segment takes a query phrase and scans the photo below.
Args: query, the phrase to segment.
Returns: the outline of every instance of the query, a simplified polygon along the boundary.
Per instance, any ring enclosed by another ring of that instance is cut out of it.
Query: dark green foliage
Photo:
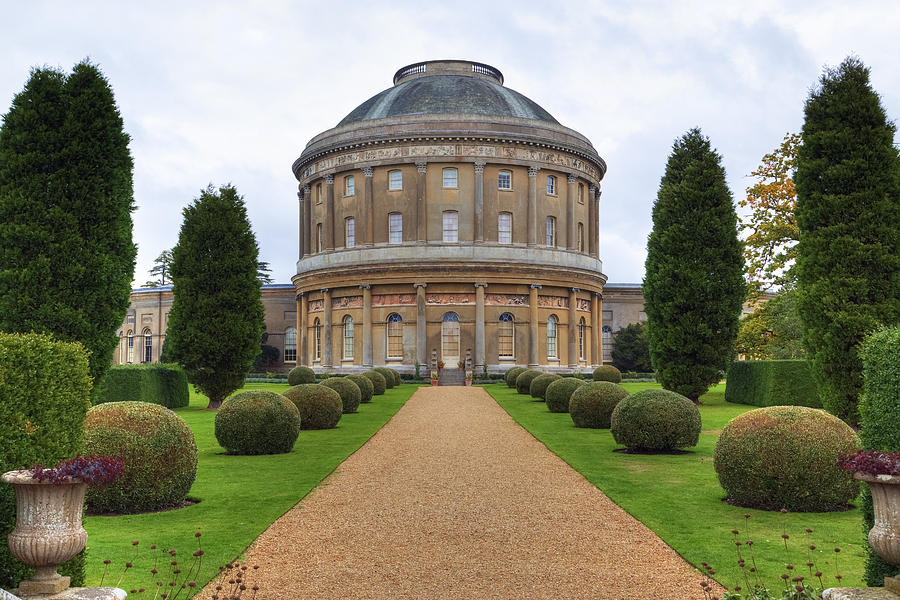
[[[731,194],[727,186],[721,159],[698,129],[692,129],[675,143],[662,178],[653,212],[653,229],[648,241],[643,289],[651,359],[658,380],[663,386],[695,401],[719,380],[732,358],[742,304],[747,289],[743,279],[744,265],[741,246],[737,236],[738,224]]]
[[[601,365],[594,370],[592,376],[592,382],[604,381],[614,383],[620,383],[622,379],[622,374],[616,367],[609,365]]]
[[[572,377],[562,377],[560,380],[552,381],[546,390],[545,395],[548,411],[555,413],[565,413],[569,411],[570,398],[573,392],[581,386],[585,384],[583,380]]]
[[[56,341],[49,335],[0,333],[0,472],[30,467],[34,464],[55,465],[61,460],[72,458],[80,451],[84,417],[91,404],[91,381],[89,375],[89,364],[85,350],[80,344]],[[35,570],[12,557],[5,540],[15,525],[16,511],[13,487],[3,484],[0,488],[0,557],[0,588],[11,589],[17,587],[19,581],[30,578]],[[83,552],[70,561],[64,573],[73,576],[72,585],[81,585],[83,581],[84,557]]]
[[[273,368],[279,364],[280,358],[280,353],[279,349],[273,346],[262,344],[259,349],[259,353],[255,359],[251,367],[252,372],[258,372]]]
[[[307,430],[314,429],[330,429],[336,427],[338,422],[341,418],[343,410],[340,394],[332,388],[319,384],[312,383],[294,386],[285,391],[283,395],[295,404],[299,411],[301,420],[301,429]]]
[[[310,383],[315,383],[315,379],[316,379],[314,371],[310,368],[305,366],[295,366],[288,374],[288,384],[292,386]]]
[[[540,400],[544,400],[547,387],[553,382],[562,378],[560,375],[552,374],[542,374],[534,379],[531,383],[529,388],[529,392],[532,397]]]
[[[300,414],[295,404],[280,394],[263,390],[253,390],[239,393],[226,400],[215,416],[214,433],[219,444],[231,454],[244,455],[271,454],[287,453],[291,451],[300,431]]]
[[[574,390],[570,397],[568,411],[576,427],[589,428],[610,428],[612,413],[619,402],[629,395],[627,390],[615,383],[607,381],[594,381],[586,383]]]
[[[126,133],[109,84],[97,68],[86,61],[76,65],[70,75],[51,69],[34,69],[23,91],[16,95],[0,129],[0,330],[8,332],[47,332],[62,340],[81,342],[89,352],[90,376],[97,382],[109,366],[118,341],[116,334],[128,307],[136,253],[132,238],[132,162]]]
[[[611,356],[615,367],[622,371],[649,372],[653,370],[651,363],[649,349],[649,342],[644,323],[630,323],[625,327],[620,329],[615,335]]]
[[[395,385],[399,385],[403,382],[402,381],[401,375],[399,371],[395,369],[390,369],[390,371],[394,374],[395,384]]]
[[[880,330],[867,338],[862,345],[860,353],[863,367],[863,393],[860,399],[860,436],[863,448],[888,452],[900,451],[900,369],[900,326]],[[866,581],[869,586],[881,586],[885,576],[894,576],[900,574],[900,568],[888,564],[869,548],[866,542],[868,552],[866,563]],[[863,485],[863,503],[862,508],[864,519],[863,528],[866,535],[874,524],[871,494],[867,485]]]
[[[853,454],[859,447],[859,440],[855,432],[843,421],[821,410],[804,407],[774,406],[753,410],[736,417],[723,428],[714,452],[714,464],[720,483],[731,501],[738,505],[772,510],[807,511],[820,512],[840,509],[856,497],[859,491],[859,484],[837,465],[837,459],[843,455]]]
[[[149,272],[150,276],[154,278],[145,282],[144,287],[158,287],[171,284],[170,267],[172,260],[172,250],[168,249],[163,251],[154,261],[154,265]]]
[[[383,395],[387,388],[387,382],[385,378],[381,373],[374,370],[370,370],[363,373],[363,375],[372,381],[374,389],[374,395]]]
[[[87,507],[93,512],[133,513],[156,510],[177,505],[186,497],[196,476],[198,451],[192,432],[184,420],[170,410],[156,404],[137,402],[116,402],[97,405],[90,409],[85,420],[84,449],[86,454],[103,455],[121,457],[124,461],[125,476],[104,487],[90,486],[86,494]]]
[[[797,264],[799,312],[803,323],[803,340],[825,409],[851,424],[859,423],[858,399],[862,390],[862,367],[858,352],[859,343],[880,324],[894,325],[900,322],[900,210],[900,161],[894,142],[895,126],[887,120],[878,95],[870,88],[869,71],[857,58],[846,58],[838,68],[826,69],[806,103],[801,145],[798,151],[795,182],[798,195],[796,217],[800,233]]]
[[[264,314],[257,275],[258,247],[248,219],[244,202],[233,186],[223,186],[217,190],[210,185],[192,204],[185,208],[178,244],[174,249],[171,270],[173,281],[173,302],[169,317],[167,335],[173,357],[186,371],[189,379],[209,400],[209,408],[217,408],[228,395],[241,386],[260,348],[260,340],[264,330]]]
[[[392,388],[399,384],[399,377],[396,381],[393,371],[391,369],[384,367],[376,367],[372,370],[382,375],[385,379],[387,390]]]
[[[358,385],[353,381],[345,377],[332,377],[322,381],[321,384],[337,391],[341,398],[342,404],[342,413],[347,414],[357,412],[359,404],[361,403],[361,391]]]
[[[516,380],[518,375],[529,369],[522,367],[513,367],[506,371],[504,375],[504,379],[508,387],[512,388],[516,387]]]
[[[634,450],[672,450],[697,445],[701,428],[700,414],[695,404],[686,397],[666,389],[648,389],[633,394],[620,401],[613,411],[611,421],[611,431],[616,442]]]
[[[110,367],[98,385],[94,397],[96,403],[131,401],[154,403],[171,409],[189,406],[189,392],[186,374],[178,365],[155,363],[153,364],[138,364],[116,365]]]
[[[519,394],[526,394],[530,395],[530,387],[533,380],[542,374],[540,371],[534,370],[525,370],[516,377],[516,389]]]
[[[762,407],[781,405],[804,406],[821,409],[822,405],[818,397],[815,383],[810,370],[808,361],[804,359],[797,360],[750,360],[733,362],[728,368],[725,395],[726,401]]]
[[[361,395],[360,403],[370,403],[374,395],[374,385],[370,379],[360,374],[351,374],[346,376],[350,381],[352,381],[358,385]]]

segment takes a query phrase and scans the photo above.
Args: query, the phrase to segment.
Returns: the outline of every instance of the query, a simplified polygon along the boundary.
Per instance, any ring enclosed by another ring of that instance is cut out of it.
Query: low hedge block
[[[184,371],[176,364],[156,363],[158,364],[142,364],[114,365],[108,369],[97,387],[94,397],[95,403],[120,402],[127,401],[157,404],[171,409],[189,406],[189,390],[187,377]]]
[[[533,380],[542,374],[540,371],[534,370],[525,370],[516,377],[516,389],[519,394],[523,394],[530,395],[530,387]]]
[[[727,370],[725,398],[729,402],[761,407],[794,405],[821,409],[822,405],[817,393],[816,386],[807,360],[803,359],[794,360],[756,360],[734,361]]]
[[[620,401],[613,411],[611,419],[611,431],[616,442],[634,450],[659,450],[668,451],[697,445],[701,429],[701,418],[698,408],[691,400],[677,393],[663,389],[648,389],[633,394]]]
[[[568,410],[576,427],[606,429],[610,427],[612,413],[620,401],[629,395],[627,390],[617,384],[606,381],[594,381],[580,386],[571,393]]]
[[[363,375],[359,374],[351,374],[346,376],[347,379],[356,383],[360,390],[361,396],[360,403],[371,403],[374,393],[374,386],[371,380]]]
[[[291,452],[300,431],[300,414],[295,405],[282,395],[270,391],[260,390],[252,390],[239,393],[227,399],[216,413],[214,424],[214,434],[219,444],[231,454],[244,455],[277,454]]]
[[[522,367],[514,367],[506,371],[504,375],[504,379],[508,387],[512,388],[516,387],[516,380],[518,375],[529,369]]]
[[[359,404],[361,403],[361,392],[359,386],[347,377],[332,377],[322,381],[321,385],[328,387],[338,392],[341,398],[342,404],[342,413],[348,414],[357,412]]]
[[[559,375],[553,374],[542,374],[534,379],[531,383],[529,390],[530,395],[534,398],[540,400],[545,400],[546,389],[551,383],[563,378]]]
[[[315,383],[316,378],[315,373],[311,368],[304,366],[296,366],[289,371],[288,376],[288,384],[292,386],[311,383]]]
[[[572,377],[564,377],[559,380],[554,381],[550,383],[546,390],[545,398],[549,411],[555,413],[565,413],[569,412],[570,398],[573,392],[586,383],[583,380]]]
[[[327,386],[313,383],[294,386],[285,391],[283,395],[295,404],[299,412],[301,421],[301,429],[306,430],[335,428],[343,413],[341,397],[338,392]]]

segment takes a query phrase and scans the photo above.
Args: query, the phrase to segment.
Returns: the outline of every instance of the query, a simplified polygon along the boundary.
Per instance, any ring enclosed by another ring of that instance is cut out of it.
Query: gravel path
[[[703,598],[698,582],[704,579],[643,524],[631,517],[512,420],[480,387],[420,388],[390,422],[301,503],[270,526],[250,549],[245,564],[259,564],[255,579],[260,585],[259,599],[368,598],[662,599],[671,600]]]

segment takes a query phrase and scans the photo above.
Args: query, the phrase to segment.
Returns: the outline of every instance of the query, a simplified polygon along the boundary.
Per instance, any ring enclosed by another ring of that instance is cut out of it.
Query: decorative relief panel
[[[545,308],[568,308],[569,303],[567,297],[547,296],[538,296],[538,306]]]
[[[591,308],[591,304],[590,300],[578,298],[577,301],[576,307],[578,311],[590,312]]]
[[[332,301],[332,308],[335,309],[363,308],[363,300],[362,296],[347,296],[345,297],[334,298]]]
[[[485,305],[508,306],[528,306],[528,295],[506,294],[485,294]]]
[[[308,310],[310,313],[315,312],[320,312],[324,310],[324,299],[318,299],[309,301],[308,306]]]
[[[426,294],[426,304],[433,305],[449,305],[470,304],[474,304],[475,300],[475,294]]]
[[[416,294],[387,294],[385,295],[372,295],[372,302],[373,306],[416,306]]]

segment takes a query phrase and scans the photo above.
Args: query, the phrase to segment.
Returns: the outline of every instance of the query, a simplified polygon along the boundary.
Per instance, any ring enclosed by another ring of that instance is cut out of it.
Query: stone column
[[[416,362],[420,365],[427,365],[427,351],[426,344],[427,340],[426,333],[427,320],[426,305],[426,283],[417,282],[413,284],[416,290],[417,302],[416,331]]]
[[[567,233],[566,246],[567,250],[572,251],[577,250],[576,243],[577,242],[576,235],[575,210],[576,196],[576,183],[577,177],[573,174],[569,174],[567,178],[567,196],[566,213]]]
[[[577,368],[579,361],[578,343],[577,304],[577,294],[580,290],[577,288],[570,288],[569,299],[568,322],[568,366],[573,369]]]
[[[599,239],[598,241],[599,219],[598,215],[599,209],[599,198],[600,192],[598,187],[590,184],[589,189],[590,202],[589,211],[590,218],[588,251],[591,256],[599,257]]]
[[[297,365],[306,365],[308,361],[306,349],[307,343],[307,328],[306,328],[308,308],[308,300],[305,292],[300,292],[297,296]]]
[[[313,252],[310,250],[314,247],[311,241],[312,236],[311,227],[312,198],[310,185],[303,185],[303,191],[304,197],[306,200],[306,210],[303,214],[303,226],[304,233],[303,238],[304,248],[303,255],[309,255]]]
[[[483,172],[486,163],[483,161],[475,161],[474,166],[475,179],[474,188],[474,243],[484,243],[484,189]],[[476,363],[477,361],[477,353],[476,355]]]
[[[593,292],[592,297],[591,316],[592,320],[591,331],[591,358],[592,366],[595,368],[602,364],[602,346],[601,342],[602,330],[602,297],[599,293]]]
[[[323,295],[323,309],[324,313],[323,320],[322,359],[321,363],[323,368],[331,368],[333,365],[332,321],[331,290],[324,287],[321,291]]]
[[[416,215],[416,238],[418,243],[425,243],[427,239],[426,185],[426,179],[427,163],[423,161],[416,161],[417,173],[417,192]]]
[[[482,371],[483,365],[487,364],[485,353],[485,290],[488,283],[475,283],[476,299],[475,322],[475,338],[474,361],[474,367],[476,371]]]
[[[528,167],[528,174],[529,179],[528,196],[527,227],[528,234],[527,245],[532,246],[537,245],[537,184],[536,177],[539,167]]]
[[[363,171],[365,180],[364,187],[364,196],[363,201],[364,207],[361,213],[364,217],[364,225],[358,230],[366,235],[362,243],[368,246],[374,245],[374,206],[373,183],[373,167],[363,167]]]
[[[370,284],[360,284],[363,294],[363,358],[362,363],[364,367],[373,367],[373,350],[372,327],[372,296]]]
[[[324,179],[326,186],[326,216],[324,226],[324,234],[325,238],[324,243],[324,249],[331,252],[335,247],[335,225],[334,221],[335,217],[334,202],[334,175],[326,175]]]
[[[532,284],[530,287],[529,304],[530,314],[529,357],[528,366],[533,368],[539,366],[538,353],[539,346],[538,341],[538,335],[539,331],[538,324],[538,291],[542,286],[538,284]]]
[[[303,186],[300,186],[297,194],[298,200],[298,228],[299,232],[298,237],[298,260],[304,258],[305,246],[304,237],[309,234],[304,229],[304,224],[305,220],[304,213],[306,209],[304,199],[304,190]]]

